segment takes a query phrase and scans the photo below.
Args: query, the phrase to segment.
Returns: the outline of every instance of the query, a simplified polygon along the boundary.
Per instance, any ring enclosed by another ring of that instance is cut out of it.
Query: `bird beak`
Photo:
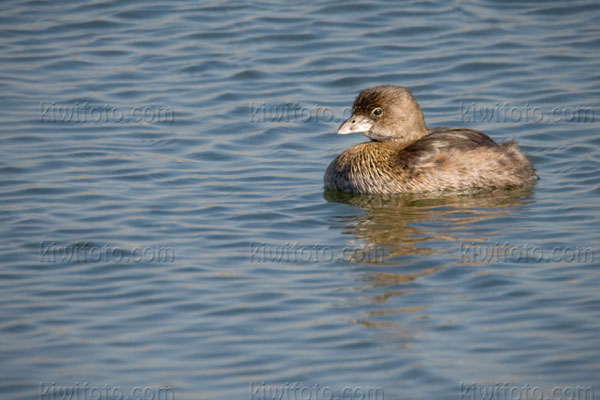
[[[339,134],[343,135],[353,133],[361,133],[368,132],[372,128],[373,122],[371,119],[365,116],[352,115],[352,116],[342,123],[337,132]]]

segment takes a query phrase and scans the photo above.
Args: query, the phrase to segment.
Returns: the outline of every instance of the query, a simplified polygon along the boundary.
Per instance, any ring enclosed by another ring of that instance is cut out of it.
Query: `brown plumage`
[[[343,152],[328,167],[324,177],[324,182],[327,189],[359,193],[412,193],[438,191],[462,191],[473,188],[514,187],[534,184],[537,176],[530,162],[513,141],[497,143],[483,133],[471,129],[427,128],[419,105],[407,89],[399,86],[386,85],[364,90],[359,94],[353,105],[353,115],[339,127],[338,134],[361,132],[373,141],[356,145]]]

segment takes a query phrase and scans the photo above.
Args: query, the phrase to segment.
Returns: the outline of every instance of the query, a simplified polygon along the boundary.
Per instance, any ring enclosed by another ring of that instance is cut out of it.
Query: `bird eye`
[[[374,116],[378,116],[382,115],[383,111],[382,108],[378,107],[376,108],[374,108],[371,113]]]

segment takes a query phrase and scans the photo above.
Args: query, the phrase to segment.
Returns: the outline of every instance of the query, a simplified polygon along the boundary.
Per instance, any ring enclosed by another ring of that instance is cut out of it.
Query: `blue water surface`
[[[571,399],[569,389],[590,388],[600,397],[600,62],[600,8],[597,1],[441,1],[437,2],[331,1],[35,1],[3,1],[0,34],[0,399],[59,399],[75,392],[83,399],[99,398],[158,399],[170,393],[177,399],[503,399],[499,388],[530,388]],[[359,90],[379,84],[398,84],[411,88],[431,125],[480,129],[499,141],[516,139],[533,161],[541,179],[534,190],[501,191],[455,196],[354,196],[323,192],[322,176],[330,160],[365,137],[334,134]]]

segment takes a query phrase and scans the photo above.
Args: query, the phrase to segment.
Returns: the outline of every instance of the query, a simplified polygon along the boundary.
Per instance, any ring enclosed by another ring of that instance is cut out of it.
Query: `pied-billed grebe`
[[[324,184],[327,189],[358,193],[412,193],[436,191],[461,191],[473,188],[503,188],[531,185],[536,181],[535,169],[514,141],[497,143],[483,133],[471,129],[427,128],[421,109],[409,90],[400,86],[386,85],[363,90],[354,101],[352,115],[339,127],[338,134],[361,133],[372,140],[349,148],[337,157],[328,167],[324,177]]]

